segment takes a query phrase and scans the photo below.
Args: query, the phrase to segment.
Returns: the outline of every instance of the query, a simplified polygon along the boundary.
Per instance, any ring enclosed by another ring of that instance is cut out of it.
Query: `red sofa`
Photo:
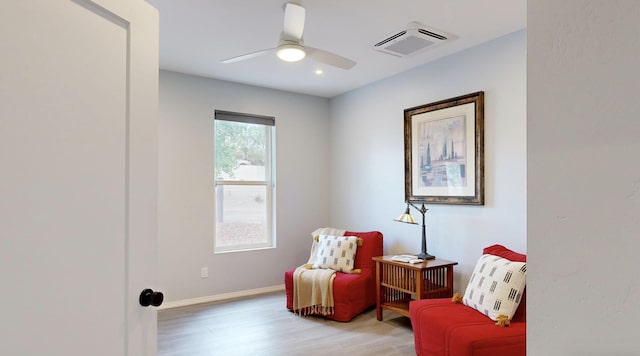
[[[344,236],[356,236],[363,239],[363,244],[357,248],[354,264],[354,269],[361,269],[361,273],[357,274],[348,274],[337,271],[333,284],[334,310],[334,314],[324,316],[330,319],[343,322],[347,322],[360,313],[369,307],[375,305],[376,301],[375,274],[375,263],[371,257],[383,255],[383,234],[377,231],[363,232],[355,232],[347,231]],[[295,268],[285,272],[286,309],[293,310],[293,278]]]
[[[510,326],[506,327],[497,326],[495,322],[476,310],[463,304],[453,303],[450,298],[444,299],[427,299],[410,302],[410,317],[413,329],[416,353],[419,356],[526,356],[526,301],[524,295],[511,321]],[[483,249],[483,254],[489,254],[499,256],[511,261],[526,262],[526,255],[515,252],[500,245],[493,245]]]

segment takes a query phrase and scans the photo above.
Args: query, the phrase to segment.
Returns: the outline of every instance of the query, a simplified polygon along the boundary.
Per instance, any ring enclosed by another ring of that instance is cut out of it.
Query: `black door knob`
[[[162,292],[155,292],[151,289],[144,289],[141,293],[139,298],[139,302],[142,306],[146,307],[150,305],[157,307],[161,305],[163,301],[164,297]]]

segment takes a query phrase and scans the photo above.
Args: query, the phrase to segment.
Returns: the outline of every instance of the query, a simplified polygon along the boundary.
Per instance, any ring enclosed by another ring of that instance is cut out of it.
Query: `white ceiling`
[[[357,62],[356,66],[348,71],[319,63],[307,58],[295,63],[282,62],[273,54],[229,64],[220,64],[224,59],[276,46],[283,26],[283,5],[287,0],[146,0],[160,11],[160,68],[172,71],[325,97],[331,97],[504,35],[526,27],[526,0],[298,0],[292,1],[306,8],[306,19],[304,33],[304,44],[339,54]],[[402,29],[411,21],[416,21],[438,30],[458,36],[454,41],[432,47],[408,57],[400,58],[373,50],[373,44]],[[316,76],[315,69],[322,69],[324,74]]]

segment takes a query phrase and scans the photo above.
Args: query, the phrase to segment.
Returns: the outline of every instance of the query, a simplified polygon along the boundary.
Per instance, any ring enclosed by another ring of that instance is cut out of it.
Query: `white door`
[[[155,288],[157,167],[158,13],[142,0],[1,0],[0,5],[0,355],[151,355],[156,353],[156,310],[139,306],[138,296],[144,288]]]

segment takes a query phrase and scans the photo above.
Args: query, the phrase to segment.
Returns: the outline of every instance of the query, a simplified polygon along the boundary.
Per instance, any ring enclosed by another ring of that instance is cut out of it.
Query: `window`
[[[274,151],[275,119],[270,117],[236,113],[216,110],[214,123],[215,199],[215,233],[214,252],[224,252],[274,247],[275,216]]]

